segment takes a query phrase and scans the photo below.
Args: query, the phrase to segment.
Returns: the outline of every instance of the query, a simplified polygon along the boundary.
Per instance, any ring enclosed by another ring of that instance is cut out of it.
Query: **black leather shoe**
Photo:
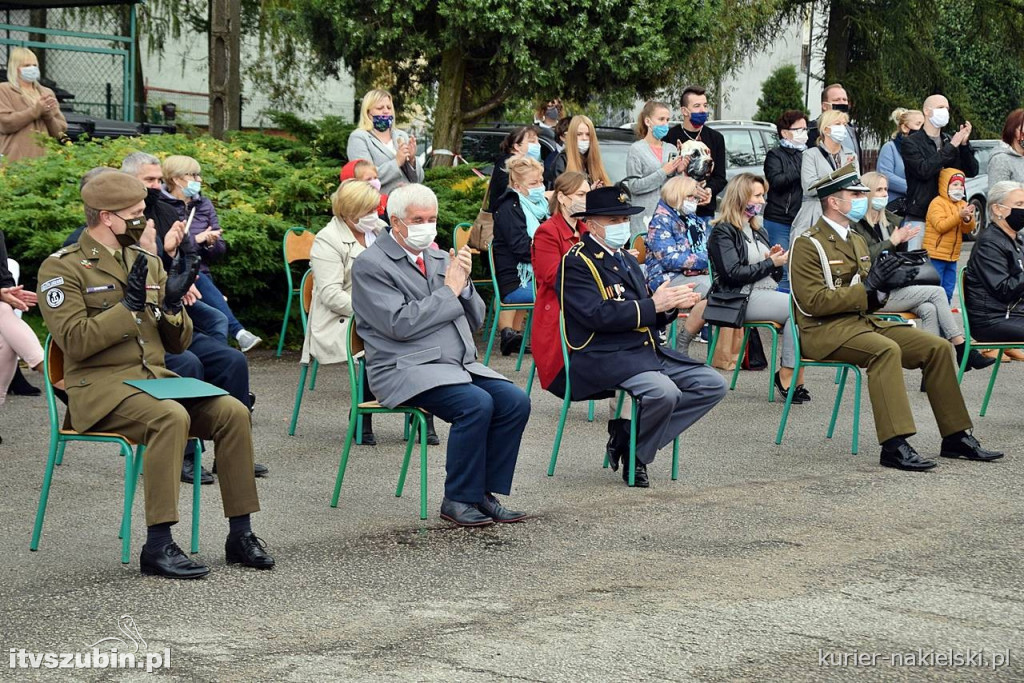
[[[257,478],[261,478],[266,477],[269,473],[269,469],[264,465],[255,462],[254,467],[254,476]],[[217,462],[215,458],[213,465],[212,471],[215,475],[217,472]],[[208,483],[212,483],[212,476],[210,482],[203,481],[204,484]]]
[[[38,396],[42,393],[39,388],[29,383],[22,373],[20,367],[18,367],[14,376],[6,392],[10,395],[27,396]]]
[[[189,484],[194,484],[194,460],[190,458],[185,458],[182,465],[181,482]],[[201,466],[201,485],[212,485],[214,482],[214,478],[210,472]]]
[[[989,367],[995,363],[997,359],[987,357],[983,355],[976,350],[972,349],[968,356],[968,363],[966,367],[967,370],[982,369]]]
[[[265,553],[266,544],[250,531],[246,532],[228,535],[225,545],[226,560],[227,564],[238,564],[257,569],[271,569],[275,563],[272,557]]]
[[[523,521],[527,516],[526,512],[509,510],[502,505],[493,495],[489,493],[485,495],[485,500],[476,506],[479,511],[490,518],[495,522],[502,523],[513,523]]]
[[[904,441],[892,448],[883,448],[880,457],[880,465],[908,471],[923,471],[931,469],[938,465],[935,461],[923,459],[909,443]]]
[[[500,334],[500,351],[503,356],[508,356],[515,352],[517,353],[522,342],[522,334],[515,331],[511,328],[503,328]]]
[[[377,445],[372,425],[372,414],[364,414],[362,417],[362,438],[359,444],[366,446],[373,446]]]
[[[809,392],[803,384],[798,384],[796,390],[795,394],[795,398],[799,397],[803,403],[811,402],[811,396]]]
[[[489,516],[480,511],[476,505],[454,501],[444,498],[441,505],[440,512],[440,517],[459,526],[470,527],[484,526],[493,524],[495,520]]]
[[[249,397],[249,409],[251,415],[254,409],[256,402],[256,395],[250,391],[248,395]]]
[[[639,488],[648,488],[650,484],[646,465],[637,461],[634,483],[634,487]],[[623,465],[623,480],[628,486],[629,478],[628,456]]]
[[[207,566],[199,564],[188,557],[174,542],[160,550],[152,551],[144,546],[140,555],[140,568],[143,575],[161,576],[174,579],[196,579],[201,578],[209,574],[210,570]]]
[[[440,441],[438,436],[436,433],[434,425],[434,415],[428,415],[427,420],[427,445],[434,446],[440,445]],[[417,434],[416,443],[419,443],[419,435]]]
[[[606,447],[606,451],[611,469],[614,471],[618,471],[620,461],[624,459],[628,464],[629,453],[630,431],[630,420],[622,419],[613,419],[608,421],[608,428],[609,438]]]
[[[784,402],[788,394],[789,388],[782,385],[781,378],[781,374],[778,370],[774,377],[775,386],[780,395]],[[794,392],[793,398],[791,404],[795,405],[804,403],[805,399],[801,396],[800,386],[798,385]]]
[[[964,433],[943,438],[940,450],[940,457],[955,458],[962,457],[969,460],[980,461],[992,461],[1004,457],[1004,453],[984,449],[972,434]]]

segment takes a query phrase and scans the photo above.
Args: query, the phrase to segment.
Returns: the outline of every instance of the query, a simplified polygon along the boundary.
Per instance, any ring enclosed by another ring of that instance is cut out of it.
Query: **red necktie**
[[[424,277],[426,277],[426,273],[425,264],[422,256],[417,256],[416,261],[416,265],[419,270]]]

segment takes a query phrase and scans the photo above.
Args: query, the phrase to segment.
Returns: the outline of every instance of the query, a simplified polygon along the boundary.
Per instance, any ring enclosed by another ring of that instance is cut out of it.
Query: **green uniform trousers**
[[[944,339],[910,326],[894,326],[859,334],[851,338],[826,358],[867,368],[867,382],[879,443],[898,436],[906,437],[917,433],[907,394],[902,369],[923,369],[928,398],[940,432],[944,437],[962,430],[972,429],[972,425],[957,380],[949,343]]]
[[[91,431],[114,432],[147,446],[143,458],[143,475],[147,526],[178,521],[178,501],[184,448],[189,437],[214,440],[218,476],[225,516],[232,517],[259,511],[259,504],[255,481],[251,423],[248,409],[234,397],[226,396],[181,400],[160,400],[141,392],[122,400],[114,410],[95,424]],[[197,471],[194,485],[199,486],[199,475]]]

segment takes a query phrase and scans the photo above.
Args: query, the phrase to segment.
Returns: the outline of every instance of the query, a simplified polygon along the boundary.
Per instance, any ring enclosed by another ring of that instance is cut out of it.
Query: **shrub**
[[[774,123],[787,110],[804,110],[802,87],[797,77],[796,67],[792,65],[783,65],[774,70],[770,76],[762,83],[762,93],[757,102],[758,108],[757,112],[754,116],[754,120]]]

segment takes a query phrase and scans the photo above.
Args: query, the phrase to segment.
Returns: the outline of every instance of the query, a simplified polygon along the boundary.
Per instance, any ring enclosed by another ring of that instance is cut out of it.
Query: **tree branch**
[[[471,123],[490,112],[504,102],[508,96],[513,82],[513,77],[510,75],[492,97],[480,107],[463,113],[462,120],[463,123]]]

